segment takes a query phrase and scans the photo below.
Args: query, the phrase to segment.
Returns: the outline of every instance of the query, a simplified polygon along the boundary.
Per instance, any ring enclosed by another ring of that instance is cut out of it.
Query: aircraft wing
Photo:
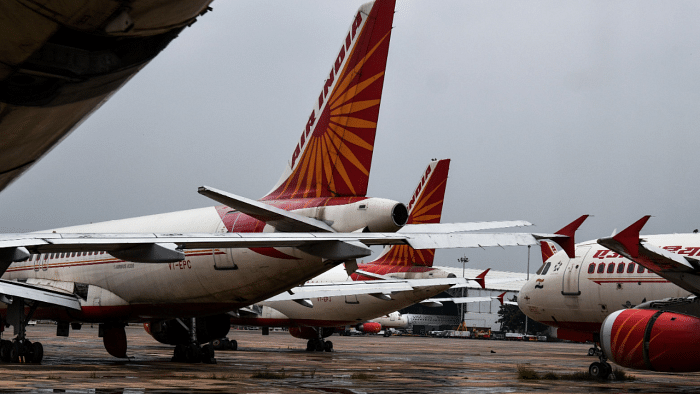
[[[466,282],[465,278],[435,278],[431,279],[403,279],[364,281],[353,281],[322,283],[312,283],[294,288],[287,292],[279,294],[264,301],[297,301],[311,298],[356,295],[372,295],[382,299],[390,299],[392,293],[404,291],[412,291],[419,287],[440,286],[451,286]]]
[[[646,216],[613,237],[603,238],[596,241],[601,245],[641,265],[682,288],[691,292],[697,296],[700,295],[700,261],[694,258],[677,254],[651,244],[639,237],[639,232],[650,216]]]
[[[519,221],[502,221],[480,222],[456,223],[442,223],[412,224],[408,224],[398,231],[398,232],[404,233],[429,232],[433,227],[438,226],[443,231],[450,229],[453,232],[462,232],[488,230],[494,229],[532,226],[532,223],[525,221],[517,220]]]
[[[0,237],[0,261],[21,261],[29,257],[29,253],[46,253],[76,251],[105,251],[119,258],[118,253],[131,261],[144,262],[172,262],[184,259],[181,249],[275,247],[298,247],[309,253],[330,259],[349,259],[365,257],[372,253],[367,246],[378,245],[397,245],[406,244],[416,249],[462,248],[475,247],[529,245],[536,244],[535,236],[527,233],[461,233],[439,232],[439,227],[434,227],[435,232],[423,233],[285,233],[215,233],[161,234],[149,233],[135,234],[119,233],[115,234],[93,233],[88,234],[70,233],[33,233],[5,234]],[[139,256],[142,260],[133,260]]]
[[[81,310],[80,302],[76,295],[56,290],[35,284],[30,284],[19,282],[0,279],[0,301],[8,304],[12,304],[12,297],[18,297],[32,300],[47,304],[61,306],[77,310]]]
[[[428,302],[452,302],[457,304],[461,304],[478,302],[482,302],[491,301],[494,297],[448,297],[446,298],[430,298],[423,301]]]

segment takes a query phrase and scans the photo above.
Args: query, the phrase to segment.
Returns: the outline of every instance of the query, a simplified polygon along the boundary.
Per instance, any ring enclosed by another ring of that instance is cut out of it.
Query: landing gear
[[[612,371],[612,366],[607,362],[607,358],[599,347],[597,347],[597,343],[594,343],[594,347],[589,349],[588,354],[590,356],[599,356],[599,361],[592,363],[589,367],[589,374],[593,377],[600,380],[605,380],[611,375]]]
[[[180,344],[176,345],[171,361],[175,362],[196,363],[216,364],[214,346],[210,343],[204,345],[200,345],[197,340],[196,333],[196,319],[191,317],[191,323],[189,327],[187,326],[179,319],[176,320],[185,327],[189,331],[190,337],[190,344]]]
[[[602,355],[602,351],[601,350],[598,346],[598,344],[594,342],[594,343],[593,347],[589,348],[588,352],[588,356],[595,356],[599,357]]]
[[[222,338],[220,339],[216,339],[212,341],[211,340],[211,344],[215,350],[233,350],[233,351],[237,350],[237,341],[235,340],[230,340],[227,338]]]
[[[306,351],[331,352],[333,351],[333,344],[331,341],[327,341],[321,338],[317,339],[312,339],[308,340],[307,345]]]
[[[12,303],[8,305],[7,314],[7,323],[13,326],[16,336],[12,341],[8,340],[0,340],[0,360],[4,362],[21,363],[41,363],[44,354],[43,345],[39,342],[32,342],[26,339],[26,327],[38,305],[36,302],[32,304],[27,315],[24,315],[25,301],[21,298],[15,298]]]
[[[22,363],[33,363],[40,364],[43,358],[43,345],[39,342],[35,342],[33,343],[25,339],[21,341],[16,339],[12,341],[4,340],[0,341],[0,358],[3,362]]]
[[[596,362],[592,363],[589,367],[589,374],[593,377],[602,380],[604,380],[608,378],[612,372],[612,367],[607,362],[603,361],[604,362]]]

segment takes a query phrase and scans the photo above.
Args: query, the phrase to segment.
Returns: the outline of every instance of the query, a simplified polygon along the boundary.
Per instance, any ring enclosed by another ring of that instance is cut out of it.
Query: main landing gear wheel
[[[24,363],[41,363],[44,353],[42,344],[38,342],[33,343],[26,338],[26,330],[27,324],[38,306],[36,302],[32,303],[27,314],[24,314],[25,306],[25,302],[23,298],[15,298],[14,302],[7,307],[7,323],[15,327],[17,336],[12,341],[4,340],[0,340],[0,358],[3,362]]]
[[[190,344],[180,344],[176,345],[171,361],[175,362],[196,363],[216,364],[214,346],[210,343],[200,346],[197,340],[196,333],[196,323],[195,318],[192,318],[188,328],[190,336]]]
[[[227,338],[223,338],[219,339],[216,339],[210,342],[214,349],[217,350],[233,350],[233,351],[237,350],[237,341],[235,340],[230,340]]]
[[[39,364],[43,359],[44,352],[43,351],[43,345],[39,342],[35,342],[33,343],[25,339],[23,340],[16,340],[12,341],[4,340],[0,343],[0,358],[3,362],[22,363],[34,363]]]
[[[330,341],[326,341],[322,339],[309,339],[307,343],[306,351],[331,352],[333,351],[333,343]]]
[[[606,362],[593,362],[589,367],[589,374],[593,377],[602,380],[604,380],[608,378],[612,372],[612,367]]]

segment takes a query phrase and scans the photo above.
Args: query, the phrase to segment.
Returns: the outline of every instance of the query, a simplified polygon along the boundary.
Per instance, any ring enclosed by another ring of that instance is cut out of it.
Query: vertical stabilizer
[[[443,204],[449,170],[450,159],[444,159],[430,163],[423,174],[414,193],[408,205],[409,213],[408,224],[440,223]],[[397,245],[386,248],[380,256],[370,264],[406,266],[419,266],[432,267],[435,253],[434,249],[416,250],[407,245]]]
[[[285,171],[279,181],[262,200],[317,197],[362,196],[366,194],[371,164],[393,19],[395,0],[379,0],[361,6],[355,16],[339,52],[323,85],[322,89]]]

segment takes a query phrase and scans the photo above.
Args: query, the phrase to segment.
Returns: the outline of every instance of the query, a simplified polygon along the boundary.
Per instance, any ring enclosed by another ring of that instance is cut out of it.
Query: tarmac
[[[115,359],[107,354],[97,333],[97,327],[84,326],[81,330],[71,330],[70,337],[55,337],[55,325],[28,326],[28,339],[43,343],[45,355],[42,364],[0,364],[0,393],[347,393],[526,393],[544,391],[552,393],[625,392],[644,392],[667,393],[700,391],[700,373],[672,374],[626,370],[635,379],[631,381],[574,380],[570,374],[586,371],[595,358],[587,356],[588,344],[503,341],[472,339],[366,335],[346,337],[332,336],[334,353],[305,352],[306,341],[294,338],[285,332],[271,332],[269,336],[262,336],[260,331],[232,330],[228,337],[238,341],[239,351],[216,351],[217,364],[188,364],[171,362],[173,347],[157,343],[139,326],[127,326],[130,361]],[[523,380],[518,377],[518,366],[529,368],[540,375],[553,372],[561,378],[556,380],[541,379]],[[2,338],[9,339],[8,332]]]

